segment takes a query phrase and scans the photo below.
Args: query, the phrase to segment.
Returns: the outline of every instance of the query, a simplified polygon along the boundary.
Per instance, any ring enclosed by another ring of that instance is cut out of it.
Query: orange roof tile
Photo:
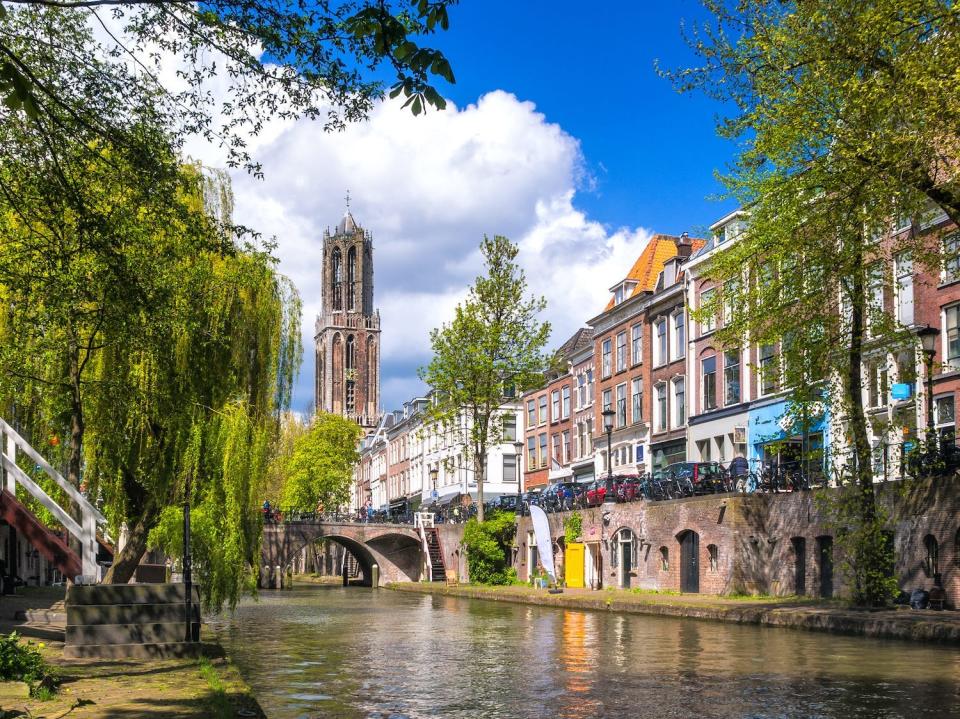
[[[633,265],[625,279],[637,281],[632,291],[631,297],[643,292],[651,292],[655,290],[659,275],[667,261],[677,255],[676,237],[661,234],[657,234],[652,237]],[[691,239],[692,253],[696,252],[706,244],[705,240],[699,239]],[[605,312],[614,306],[614,299],[612,296],[605,309]]]

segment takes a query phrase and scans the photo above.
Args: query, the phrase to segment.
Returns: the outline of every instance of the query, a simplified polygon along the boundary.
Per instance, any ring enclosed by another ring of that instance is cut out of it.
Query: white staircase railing
[[[16,498],[17,484],[21,485],[48,510],[54,515],[57,519],[81,544],[82,575],[75,578],[76,583],[94,583],[100,580],[100,569],[96,562],[97,550],[96,529],[98,525],[106,524],[106,518],[71,484],[56,470],[25,440],[12,427],[0,418],[0,432],[5,437],[4,450],[0,457],[5,477],[4,489]],[[79,522],[57,503],[16,464],[18,449],[48,475],[76,504],[79,509],[81,518]]]
[[[425,529],[434,527],[435,514],[431,512],[417,512],[414,516],[414,525],[420,537],[426,562],[428,581],[434,582],[433,573],[432,559]]]

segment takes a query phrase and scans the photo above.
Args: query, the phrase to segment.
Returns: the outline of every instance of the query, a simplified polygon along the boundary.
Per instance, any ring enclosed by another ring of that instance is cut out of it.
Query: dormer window
[[[636,280],[627,279],[611,288],[609,289],[613,294],[613,301],[614,305],[618,305],[630,297],[632,292],[637,284]]]

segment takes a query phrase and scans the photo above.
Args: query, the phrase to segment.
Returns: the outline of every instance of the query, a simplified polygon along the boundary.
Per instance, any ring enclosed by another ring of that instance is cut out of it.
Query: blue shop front
[[[773,398],[768,401],[760,400],[751,405],[748,415],[748,457],[752,470],[757,471],[763,465],[775,464],[786,467],[797,465],[806,459],[811,469],[817,466],[822,472],[828,459],[825,438],[829,436],[829,410],[824,402],[811,402],[806,404],[806,422],[800,407],[794,405],[786,398]]]

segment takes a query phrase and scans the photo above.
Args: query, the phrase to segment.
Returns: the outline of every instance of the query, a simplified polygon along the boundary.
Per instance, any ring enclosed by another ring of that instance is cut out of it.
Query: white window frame
[[[632,365],[637,365],[642,363],[642,324],[638,323],[631,327],[630,348]]]
[[[687,419],[686,404],[686,395],[685,376],[680,376],[672,379],[670,384],[671,390],[673,409],[671,417],[673,428],[683,427],[686,423]],[[677,390],[678,385],[683,387],[683,391],[678,394]]]
[[[672,360],[678,360],[685,357],[686,347],[686,319],[684,310],[682,309],[671,315],[671,330],[673,335],[671,344],[672,356]]]

